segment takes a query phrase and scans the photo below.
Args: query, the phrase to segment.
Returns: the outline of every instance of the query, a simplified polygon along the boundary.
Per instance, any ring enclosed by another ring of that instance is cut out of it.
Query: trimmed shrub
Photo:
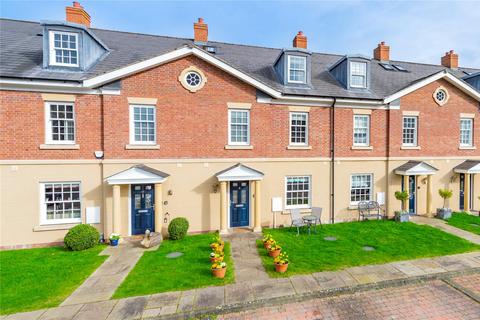
[[[86,224],[80,224],[70,229],[66,235],[64,239],[65,246],[69,249],[75,251],[79,251],[87,249],[95,246],[99,241],[99,233],[96,228],[90,225]]]
[[[183,239],[186,235],[189,227],[189,223],[187,219],[183,217],[177,217],[172,220],[168,226],[169,238],[173,240],[179,240]]]

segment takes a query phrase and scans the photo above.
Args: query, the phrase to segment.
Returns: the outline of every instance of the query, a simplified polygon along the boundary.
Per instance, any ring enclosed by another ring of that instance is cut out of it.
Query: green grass
[[[362,222],[341,223],[332,225],[326,225],[321,229],[317,226],[317,234],[308,235],[304,229],[298,238],[296,229],[285,228],[281,229],[265,229],[263,234],[270,233],[288,255],[290,259],[288,271],[284,274],[275,273],[272,258],[268,257],[261,241],[257,242],[258,249],[267,272],[274,277],[280,277],[308,273],[342,269],[354,266],[385,263],[395,261],[452,254],[476,250],[480,250],[480,246],[471,243],[467,241],[429,226],[423,226],[410,223],[398,223],[391,221],[366,221]],[[372,246],[377,250],[368,252],[362,250],[362,246]],[[328,236],[336,237],[338,241],[327,241],[322,238]]]
[[[211,264],[209,259],[209,255],[211,251],[209,245],[212,239],[212,233],[188,236],[181,240],[165,240],[161,245],[158,250],[154,251],[145,252],[137,264],[114,294],[113,298],[120,298],[124,297],[157,293],[169,291],[185,290],[207,286],[222,285],[234,282],[234,276],[233,263],[230,253],[230,244],[225,241],[225,258],[224,260],[227,264],[227,272],[224,279],[218,279],[213,277],[210,270]],[[173,259],[166,258],[167,253],[179,251],[185,254],[183,256]]]
[[[475,216],[462,212],[455,212],[457,213],[453,213],[451,218],[447,220],[447,223],[452,226],[480,235],[480,218],[479,216]]]
[[[0,251],[0,314],[5,314],[21,312],[57,306],[75,290],[107,257],[98,255],[105,246],[99,246],[83,251],[69,251],[61,247]]]

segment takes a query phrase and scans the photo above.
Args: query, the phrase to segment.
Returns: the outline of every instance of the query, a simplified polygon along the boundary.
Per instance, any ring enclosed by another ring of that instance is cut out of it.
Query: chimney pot
[[[448,68],[454,69],[458,68],[458,61],[459,59],[458,54],[455,53],[454,50],[450,50],[450,51],[445,52],[445,54],[441,59],[441,65]]]
[[[208,25],[205,23],[203,18],[198,18],[198,22],[194,23],[194,42],[197,43],[197,42],[204,43],[208,42]]]
[[[89,28],[91,23],[91,19],[90,15],[86,12],[79,2],[75,1],[74,0],[73,5],[74,6],[68,7],[66,7],[66,21],[74,23],[81,24]]]
[[[297,35],[294,37],[293,42],[293,47],[298,48],[307,49],[307,38],[304,34],[303,31],[298,31]]]
[[[389,61],[390,59],[389,55],[390,51],[390,47],[385,44],[385,41],[382,41],[378,44],[377,48],[374,49],[373,53],[374,59],[381,61]]]

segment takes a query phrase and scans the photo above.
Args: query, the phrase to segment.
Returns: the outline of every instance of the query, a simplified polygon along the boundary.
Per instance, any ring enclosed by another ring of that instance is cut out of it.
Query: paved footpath
[[[387,287],[471,275],[477,280],[480,276],[480,252],[473,252],[443,257],[396,262],[380,265],[371,265],[351,268],[334,272],[322,272],[285,278],[245,281],[221,287],[210,287],[180,292],[172,292],[114,300],[66,305],[55,308],[7,316],[1,319],[43,320],[54,319],[94,320],[163,318],[168,319],[177,318],[181,319],[204,314],[233,312],[271,305],[305,301],[314,298],[323,298],[331,296]],[[462,284],[473,286],[472,292],[477,289],[474,281],[464,280]],[[397,303],[401,303],[405,296],[399,295]],[[439,291],[444,290],[440,286]]]
[[[451,234],[452,234],[465,239],[473,243],[480,245],[480,236],[470,232],[457,228],[447,224],[444,220],[434,218],[430,218],[422,216],[412,216],[411,218],[412,222],[423,225],[429,225]]]

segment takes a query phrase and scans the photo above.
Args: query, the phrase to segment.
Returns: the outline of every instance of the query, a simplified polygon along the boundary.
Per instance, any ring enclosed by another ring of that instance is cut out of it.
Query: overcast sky
[[[460,55],[460,66],[480,68],[480,1],[440,1],[384,1],[380,2],[366,1],[310,1],[306,2],[292,1],[217,1],[211,2],[193,1],[124,1],[79,0],[91,16],[93,27],[126,31],[184,37],[193,37],[192,23],[199,17],[203,17],[209,26],[209,40],[283,48],[291,46],[291,42],[297,31],[302,30],[307,35],[309,49],[318,52],[345,54],[358,53],[372,55],[373,48],[381,41],[386,41],[391,47],[391,59],[440,64],[440,57],[448,50],[453,49]],[[63,20],[65,16],[64,6],[71,5],[71,1],[18,1],[0,0],[0,17],[35,21],[46,20]]]

